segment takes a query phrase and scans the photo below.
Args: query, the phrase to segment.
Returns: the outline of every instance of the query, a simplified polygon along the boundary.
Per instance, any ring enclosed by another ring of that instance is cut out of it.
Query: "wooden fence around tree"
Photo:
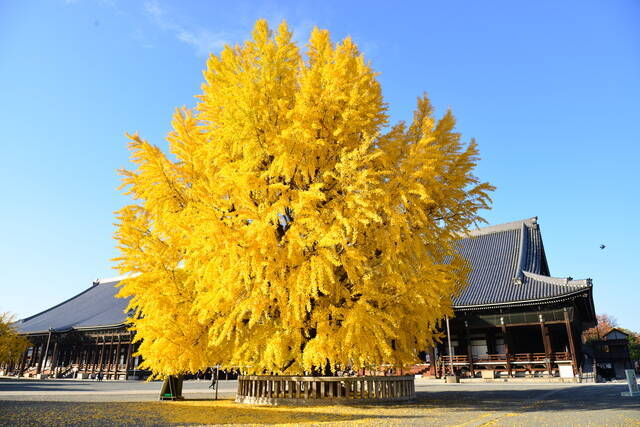
[[[238,380],[238,388],[236,402],[252,404],[269,404],[274,405],[291,403],[295,404],[343,401],[374,401],[409,400],[415,397],[414,376],[370,376],[348,377],[319,377],[297,376],[240,376]]]

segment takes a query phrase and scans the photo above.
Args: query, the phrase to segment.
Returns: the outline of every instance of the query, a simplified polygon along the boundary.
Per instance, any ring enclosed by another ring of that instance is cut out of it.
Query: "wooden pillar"
[[[107,375],[107,380],[109,377],[109,372],[111,372],[111,360],[113,356],[113,336],[112,334],[109,338],[109,349],[104,351],[108,352],[107,353],[107,359],[106,363],[107,367],[106,369]],[[105,337],[105,348],[107,339]]]
[[[92,373],[95,373],[95,371],[98,365],[99,361],[100,352],[99,339],[100,338],[96,337],[96,341],[93,347],[93,354],[92,361],[93,365],[92,369]]]
[[[55,378],[55,371],[57,363],[58,342],[55,339],[52,352],[50,371],[51,370],[52,377]]]
[[[108,347],[105,351],[106,355],[106,360],[105,362],[106,366],[105,370],[107,374],[107,379],[111,368],[112,348],[113,340],[113,336],[110,336]],[[107,347],[106,338],[105,336],[105,347]]]
[[[94,347],[92,342],[88,342],[86,346],[86,356],[85,369],[88,374],[90,372],[93,363],[93,359],[92,358],[94,350]]]
[[[103,340],[100,352],[98,372],[102,372],[103,368],[104,356],[104,352],[106,345],[106,339],[103,335]]]
[[[473,357],[471,341],[471,336],[469,327],[467,322],[465,319],[465,336],[467,347],[467,351],[469,364],[469,368],[471,376],[471,378],[474,378],[475,376],[473,361]]]
[[[78,358],[77,356],[78,364],[78,373],[82,373],[84,365],[85,347],[84,343],[81,343],[78,350]]]
[[[25,365],[26,363],[29,350],[32,347],[27,347],[24,352],[22,357],[20,365],[18,371],[18,375],[16,376],[20,377],[25,369]]]
[[[92,347],[90,343],[86,343],[83,347],[84,348],[83,355],[83,371],[87,374],[89,370],[90,360],[91,347]]]
[[[115,362],[114,379],[117,379],[117,375],[119,368],[120,362],[120,358],[121,338],[119,333],[118,335],[118,342],[116,347]]]
[[[87,374],[88,373],[90,364],[90,356],[92,348],[92,347],[91,343],[86,343],[84,346],[84,357],[83,364],[84,370]]]
[[[42,369],[42,365],[44,361],[43,359],[44,359],[45,352],[41,349],[39,348],[43,346],[43,344],[40,344],[39,346],[38,361],[37,365],[36,374],[40,374]]]
[[[93,352],[91,373],[92,375],[95,373],[95,369],[98,362],[99,337],[96,337],[96,341]]]
[[[552,377],[552,366],[551,355],[552,351],[551,346],[549,332],[549,326],[545,325],[544,320],[540,314],[540,324],[543,342],[545,353],[545,361],[548,375]]]
[[[88,358],[87,360],[90,367],[90,370],[88,366],[88,368],[87,372],[92,374],[93,373],[95,369],[96,357],[96,348],[97,346],[95,344],[91,343],[88,347]]]
[[[102,348],[100,344],[100,338],[96,336],[95,358],[95,368],[96,372],[97,372],[99,368],[101,352]]]
[[[40,343],[37,343],[34,347],[34,351],[32,354],[31,360],[30,363],[30,367],[37,367],[38,359],[39,361],[40,351]]]
[[[38,349],[40,344],[38,343],[37,343],[33,345],[33,349],[31,355],[27,369],[28,368],[34,367],[37,365]]]
[[[112,368],[113,360],[113,352],[114,336],[112,335],[111,334],[110,339],[108,352],[107,367],[107,374],[109,374]]]
[[[506,367],[508,372],[508,376],[512,377],[512,367],[510,362],[511,354],[511,344],[509,335],[505,323],[501,320],[501,326],[503,337],[505,347],[506,359]]]
[[[131,341],[131,336],[130,338],[127,347],[125,362],[125,380],[128,380],[128,376],[129,372],[131,355],[132,344]]]
[[[573,334],[572,323],[569,318],[569,314],[565,307],[564,312],[564,320],[567,332],[568,339],[570,348],[573,372],[575,376],[577,372],[577,363],[574,336]]]

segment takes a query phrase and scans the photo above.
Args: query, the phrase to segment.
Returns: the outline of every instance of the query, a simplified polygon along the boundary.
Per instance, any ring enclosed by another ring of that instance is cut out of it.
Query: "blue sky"
[[[640,331],[640,280],[634,265],[638,262],[638,160],[640,156],[640,3],[636,1],[497,1],[341,2],[337,1],[299,2],[88,1],[0,1],[0,114],[1,182],[0,309],[22,316],[34,314],[86,288],[94,278],[115,276],[110,259],[115,256],[112,213],[128,201],[115,190],[119,184],[116,169],[129,166],[125,132],[139,131],[146,139],[163,146],[174,108],[193,105],[200,86],[207,52],[218,52],[224,44],[245,40],[257,18],[266,18],[274,25],[285,17],[301,42],[315,25],[330,30],[335,40],[351,34],[379,73],[392,120],[410,119],[416,97],[426,90],[440,114],[451,106],[464,136],[478,139],[482,159],[476,174],[497,186],[492,210],[484,215],[491,224],[538,216],[553,276],[593,277],[596,310],[616,316],[622,326]]]

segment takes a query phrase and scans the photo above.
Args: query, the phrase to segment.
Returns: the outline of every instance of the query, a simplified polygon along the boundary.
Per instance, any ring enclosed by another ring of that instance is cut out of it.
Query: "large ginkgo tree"
[[[321,369],[376,367],[384,364],[400,367],[415,363],[418,353],[433,343],[439,320],[452,313],[451,297],[465,285],[468,269],[456,250],[456,240],[481,219],[478,211],[488,208],[491,186],[472,175],[479,155],[475,142],[463,143],[450,111],[437,120],[426,97],[419,98],[412,122],[390,126],[377,75],[349,37],[333,44],[327,31],[314,29],[303,53],[284,22],[273,32],[264,21],[257,21],[250,40],[209,57],[196,109],[180,109],[174,116],[168,155],[134,134],[129,144],[136,170],[122,171],[123,186],[134,201],[117,213],[118,269],[132,277],[123,281],[120,296],[131,296],[132,322],[146,367],[161,376],[196,371],[216,364],[250,373],[301,373]]]

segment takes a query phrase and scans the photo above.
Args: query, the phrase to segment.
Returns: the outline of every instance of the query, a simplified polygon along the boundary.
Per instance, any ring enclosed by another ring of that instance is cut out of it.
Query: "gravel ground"
[[[627,388],[621,384],[446,384],[416,380],[417,397],[415,401],[401,404],[288,407],[271,407],[238,405],[231,400],[237,385],[236,381],[221,381],[219,393],[223,400],[213,401],[207,382],[185,382],[184,394],[189,400],[182,402],[157,402],[160,383],[120,382],[54,381],[0,380],[0,425],[182,425],[205,424],[265,424],[298,423],[413,425],[462,425],[466,426],[497,425],[539,426],[544,425],[640,425],[640,398],[621,397],[620,393]]]

